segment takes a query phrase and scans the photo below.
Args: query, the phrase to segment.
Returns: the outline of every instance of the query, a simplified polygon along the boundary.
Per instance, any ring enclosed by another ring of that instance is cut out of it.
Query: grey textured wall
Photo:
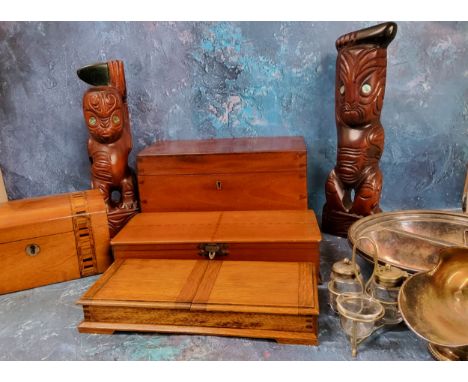
[[[366,22],[287,22],[203,23],[199,22],[155,23],[66,22],[62,23],[3,23],[0,27],[0,161],[10,199],[85,189],[89,188],[89,168],[86,148],[87,134],[81,111],[82,94],[87,87],[75,74],[78,67],[99,61],[121,58],[125,62],[134,145],[131,165],[136,153],[156,140],[279,135],[305,135],[309,151],[309,205],[320,213],[324,199],[323,184],[335,162],[336,136],[334,116],[335,39],[341,34],[373,24]],[[468,154],[467,135],[468,23],[400,22],[397,37],[390,46],[386,96],[382,119],[386,134],[386,143],[381,165],[384,175],[384,188],[381,205],[386,210],[404,208],[452,208],[459,207]]]

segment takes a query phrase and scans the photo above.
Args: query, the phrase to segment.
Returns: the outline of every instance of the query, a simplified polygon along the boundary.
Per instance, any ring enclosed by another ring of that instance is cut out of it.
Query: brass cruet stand
[[[371,238],[363,236],[353,245],[352,259],[351,263],[355,273],[355,278],[360,282],[361,290],[358,294],[343,293],[338,296],[336,302],[342,328],[349,338],[351,343],[352,355],[354,358],[357,354],[357,346],[379,328],[378,321],[384,316],[385,310],[382,304],[373,297],[365,294],[373,278],[378,267],[377,257],[378,253],[378,248],[375,242]],[[362,276],[361,278],[356,263],[356,255],[357,243],[361,240],[369,240],[372,244],[374,248],[374,271],[365,286]]]

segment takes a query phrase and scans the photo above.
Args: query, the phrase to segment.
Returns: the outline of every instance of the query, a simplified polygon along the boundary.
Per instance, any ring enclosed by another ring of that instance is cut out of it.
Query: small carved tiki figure
[[[92,187],[100,190],[107,206],[110,232],[112,238],[137,211],[137,202],[132,171],[128,165],[128,157],[132,147],[132,141],[126,97],[126,86],[123,62],[119,61],[108,61],[110,62],[83,67],[77,71],[79,78],[88,83],[95,86],[86,91],[83,98],[83,108],[84,116],[90,135],[88,142],[88,151],[91,164],[91,173]]]
[[[379,165],[384,146],[384,129],[380,122],[380,116],[383,104],[385,88],[387,60],[387,47],[396,35],[397,27],[396,23],[385,23],[341,36],[336,42],[338,53],[336,71],[335,110],[337,132],[337,163],[327,179],[325,187],[326,195],[326,203],[323,210],[322,229],[326,232],[346,237],[349,226],[359,218],[382,211],[379,206],[382,187],[382,175]]]

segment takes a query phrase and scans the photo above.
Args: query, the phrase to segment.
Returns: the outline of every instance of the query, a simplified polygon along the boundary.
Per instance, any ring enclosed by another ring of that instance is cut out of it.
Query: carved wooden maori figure
[[[107,205],[110,234],[112,238],[134,214],[138,212],[137,200],[133,174],[128,165],[128,157],[132,147],[132,141],[126,97],[126,86],[123,62],[117,60],[83,67],[77,72],[80,79],[94,86],[86,91],[83,98],[83,108],[84,116],[90,135],[88,142],[88,151],[91,164],[91,173],[92,187],[100,190]]]
[[[380,116],[383,104],[385,88],[387,60],[387,47],[396,35],[397,27],[396,23],[385,23],[340,36],[336,42],[338,53],[336,71],[335,109],[337,132],[337,162],[326,182],[326,203],[323,210],[322,229],[326,232],[346,237],[349,226],[359,218],[381,211],[379,204],[382,187],[382,174],[378,165],[384,148],[384,130],[380,122]]]

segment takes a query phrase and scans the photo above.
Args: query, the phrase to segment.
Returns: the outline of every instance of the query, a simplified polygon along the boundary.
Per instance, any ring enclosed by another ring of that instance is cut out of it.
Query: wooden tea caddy
[[[105,271],[112,262],[109,245],[109,232],[104,201],[98,189],[50,196],[25,199],[0,203],[0,294],[8,293],[97,274]]]
[[[77,329],[85,333],[112,333],[116,331],[141,331],[219,335],[276,339],[280,343],[317,344],[317,320],[318,314],[317,283],[320,233],[314,213],[307,208],[305,141],[299,137],[281,138],[246,138],[207,142],[208,141],[157,143],[158,147],[166,147],[156,161],[157,151],[150,147],[138,155],[139,177],[143,213],[135,216],[111,241],[116,262],[78,302],[84,309],[84,319]],[[258,175],[265,186],[263,196],[255,185],[243,185],[234,175],[242,171]],[[163,184],[173,171],[179,172],[173,186],[155,193],[152,187],[145,188],[145,184],[157,185],[159,179]],[[295,191],[287,186],[285,175],[293,174],[302,183]],[[189,200],[192,207],[187,211],[179,211],[186,206],[176,201],[191,193],[192,186],[196,190]],[[275,191],[277,176],[285,186],[283,192]],[[158,192],[171,194],[159,200]],[[289,167],[285,165],[286,158],[294,164]],[[152,153],[147,161],[145,153]],[[161,175],[143,175],[157,172]],[[255,210],[255,199],[259,207]],[[267,177],[271,180],[268,188]]]

